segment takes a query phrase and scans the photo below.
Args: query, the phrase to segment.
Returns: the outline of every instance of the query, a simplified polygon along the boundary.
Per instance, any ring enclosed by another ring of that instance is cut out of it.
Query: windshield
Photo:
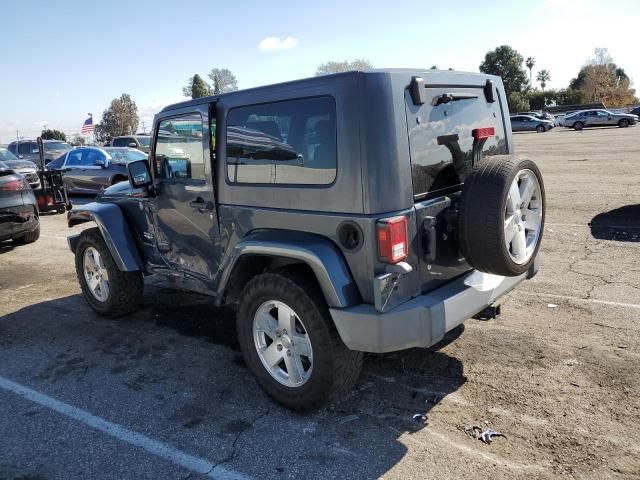
[[[150,144],[150,137],[137,137],[137,140],[144,146],[149,146]]]
[[[131,149],[104,148],[104,150],[111,156],[114,162],[119,163],[126,163],[138,160],[142,160],[147,158],[146,154],[137,150]]]
[[[0,148],[0,161],[17,160],[17,157],[12,153],[8,150],[3,148]]]
[[[71,149],[71,147],[68,143],[59,141],[61,142],[49,142],[43,143],[45,152],[46,151],[59,150],[66,150]]]

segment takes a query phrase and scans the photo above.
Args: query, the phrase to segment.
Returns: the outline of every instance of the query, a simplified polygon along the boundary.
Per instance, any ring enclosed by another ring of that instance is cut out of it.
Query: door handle
[[[213,202],[209,201],[205,201],[202,197],[197,197],[195,201],[190,201],[190,206],[194,208],[197,208],[199,212],[204,213],[213,210],[214,207]]]

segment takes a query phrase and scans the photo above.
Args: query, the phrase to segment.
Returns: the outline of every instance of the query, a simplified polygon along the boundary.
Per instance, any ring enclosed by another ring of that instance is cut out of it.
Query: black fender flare
[[[96,223],[115,262],[119,269],[123,271],[143,271],[143,263],[136,243],[120,207],[115,204],[92,202],[72,209],[67,215],[68,226],[72,227],[79,224],[92,221]],[[67,238],[71,251],[75,253],[78,235]]]
[[[345,260],[342,254],[334,243],[322,236],[300,232],[277,230],[264,230],[250,233],[236,244],[227,259],[221,267],[216,297],[220,302],[223,297],[239,259],[247,255],[278,257],[290,259],[305,264],[311,268],[330,308],[343,308],[361,303],[360,294]]]

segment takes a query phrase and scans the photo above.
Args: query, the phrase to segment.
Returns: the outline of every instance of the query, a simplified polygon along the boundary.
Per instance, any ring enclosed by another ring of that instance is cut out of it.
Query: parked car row
[[[33,189],[40,188],[40,179],[37,173],[37,168],[36,164],[28,160],[20,159],[18,158],[6,148],[0,148],[0,162],[4,162],[5,166],[22,175]]]
[[[588,127],[609,126],[617,126],[624,128],[638,124],[640,112],[640,106],[629,113],[615,113],[605,109],[601,109],[585,110],[556,115],[555,117],[546,112],[527,112],[515,115],[511,115],[511,121],[512,131],[536,131],[540,133],[548,131],[557,126],[581,130]]]

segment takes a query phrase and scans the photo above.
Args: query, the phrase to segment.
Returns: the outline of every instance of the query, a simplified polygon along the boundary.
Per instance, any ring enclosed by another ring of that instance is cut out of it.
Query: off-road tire
[[[544,126],[542,125],[538,125],[536,128],[536,132],[539,133],[544,133],[546,130]]]
[[[319,287],[313,278],[306,274],[293,269],[285,269],[270,273],[263,273],[252,278],[247,284],[240,295],[237,316],[237,330],[240,347],[246,364],[264,391],[275,400],[288,408],[296,410],[312,410],[318,408],[330,399],[335,399],[352,389],[356,383],[362,367],[363,353],[350,350],[343,343],[331,319],[326,302],[319,292]],[[253,335],[253,327],[254,315],[260,305],[271,300],[277,300],[283,302],[295,311],[306,328],[313,350],[313,364],[311,376],[305,383],[298,387],[291,387],[278,383],[263,366],[256,350]]]
[[[121,271],[117,266],[98,228],[92,228],[83,231],[79,237],[75,254],[76,273],[85,299],[98,314],[110,317],[118,317],[137,310],[142,303],[144,283],[142,273],[138,271],[131,272]],[[84,274],[84,252],[89,246],[96,249],[102,258],[109,276],[109,295],[106,301],[102,302],[95,298],[89,289]]]
[[[15,244],[22,245],[36,242],[39,238],[40,234],[40,224],[35,229],[22,235],[13,238],[13,241]]]
[[[459,204],[458,225],[458,241],[461,253],[472,267],[482,272],[511,277],[520,275],[527,271],[534,261],[540,247],[544,229],[545,209],[544,187],[541,174],[537,166],[533,161],[509,156],[497,156],[485,160],[475,166],[470,176],[466,179]],[[537,245],[527,262],[520,264],[514,262],[510,255],[504,240],[504,218],[509,189],[516,175],[523,169],[533,171],[539,183],[542,200],[542,217]]]
[[[629,125],[629,120],[625,119],[621,119],[618,123],[618,126],[621,128],[627,128]]]
[[[573,126],[574,130],[579,131],[583,130],[584,126],[585,125],[581,122],[575,122]]]

